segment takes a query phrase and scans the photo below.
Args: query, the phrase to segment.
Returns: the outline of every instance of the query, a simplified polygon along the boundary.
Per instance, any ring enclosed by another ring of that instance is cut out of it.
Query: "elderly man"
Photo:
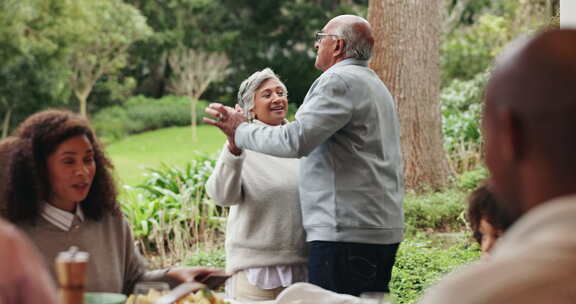
[[[523,44],[499,62],[488,85],[483,123],[486,146],[486,163],[492,175],[495,192],[502,198],[501,202],[510,215],[517,221],[496,244],[490,262],[473,265],[446,278],[424,296],[422,303],[508,303],[575,303],[576,299],[576,204],[576,122],[576,95],[574,89],[576,82],[576,30],[557,30],[543,33]]]
[[[399,125],[392,96],[379,78],[367,65],[374,42],[369,23],[361,17],[349,15],[334,17],[316,36],[317,56],[315,66],[324,72],[313,84],[296,115],[296,121],[277,127],[243,123],[246,119],[236,111],[218,104],[211,104],[205,112],[219,118],[219,122],[205,118],[206,122],[217,126],[239,147],[276,156],[296,158],[307,156],[301,163],[299,186],[303,220],[309,246],[309,282],[333,291],[355,295],[368,291],[387,292],[398,246],[403,238],[403,175],[399,136]]]

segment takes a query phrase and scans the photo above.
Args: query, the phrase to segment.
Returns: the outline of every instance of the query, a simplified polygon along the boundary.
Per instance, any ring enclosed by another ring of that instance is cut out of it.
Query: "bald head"
[[[515,205],[514,215],[519,216],[532,207],[544,201],[562,194],[576,193],[576,185],[573,181],[576,176],[576,141],[573,136],[576,132],[576,30],[554,30],[541,33],[530,39],[516,43],[499,58],[487,87],[484,117],[484,132],[486,144],[486,161],[494,180],[494,185],[498,193],[506,201]]]
[[[488,84],[486,98],[487,116],[499,109],[507,109],[516,115],[519,120],[535,140],[544,140],[550,144],[554,141],[561,146],[562,151],[567,147],[564,139],[571,138],[576,130],[576,54],[576,30],[556,30],[542,33],[529,40],[525,39],[512,45],[497,62],[493,75]]]
[[[509,107],[526,115],[541,115],[545,111],[547,117],[552,112],[564,111],[568,108],[576,107],[575,91],[576,77],[576,30],[556,30],[542,33],[530,40],[524,39],[514,43],[499,57],[492,78],[489,83],[487,92],[488,106]],[[555,115],[567,114],[563,112]]]
[[[361,17],[353,15],[340,15],[330,20],[326,26],[332,28],[336,34],[342,37],[345,42],[345,48],[344,53],[346,58],[356,58],[362,60],[369,60],[371,56],[372,50],[374,43],[374,39],[372,35],[371,27],[367,20]]]

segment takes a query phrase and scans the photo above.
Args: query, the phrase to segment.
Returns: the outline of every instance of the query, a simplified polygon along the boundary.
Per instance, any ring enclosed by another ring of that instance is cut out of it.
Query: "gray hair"
[[[344,54],[346,58],[355,58],[361,60],[369,60],[372,54],[373,44],[374,44],[373,39],[354,30],[354,23],[342,23],[336,28],[335,33],[339,36],[345,41]],[[367,22],[364,18],[358,17],[366,22]]]
[[[281,85],[287,97],[288,93],[286,87],[276,74],[270,68],[266,68],[262,70],[255,72],[241,83],[238,93],[237,97],[237,101],[240,106],[244,112],[245,117],[251,122],[254,118],[251,111],[254,107],[255,93],[260,86],[263,82],[269,79],[274,79],[278,81]]]

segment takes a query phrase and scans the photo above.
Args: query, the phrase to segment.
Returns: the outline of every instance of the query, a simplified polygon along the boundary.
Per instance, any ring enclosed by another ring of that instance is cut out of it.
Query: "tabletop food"
[[[176,302],[176,304],[228,304],[230,303],[220,298],[214,294],[211,290],[207,289],[201,289],[195,293],[191,293]],[[163,295],[161,292],[154,290],[150,290],[147,295],[139,295],[131,294],[125,304],[153,304]]]

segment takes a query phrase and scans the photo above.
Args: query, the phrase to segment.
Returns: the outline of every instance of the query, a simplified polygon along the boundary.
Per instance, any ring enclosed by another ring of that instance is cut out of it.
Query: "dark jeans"
[[[391,279],[391,274],[399,244],[400,243],[387,245],[318,241],[308,242],[309,248],[308,270],[310,283],[335,292],[358,296],[363,292],[373,291],[378,292],[389,292],[389,283]]]

